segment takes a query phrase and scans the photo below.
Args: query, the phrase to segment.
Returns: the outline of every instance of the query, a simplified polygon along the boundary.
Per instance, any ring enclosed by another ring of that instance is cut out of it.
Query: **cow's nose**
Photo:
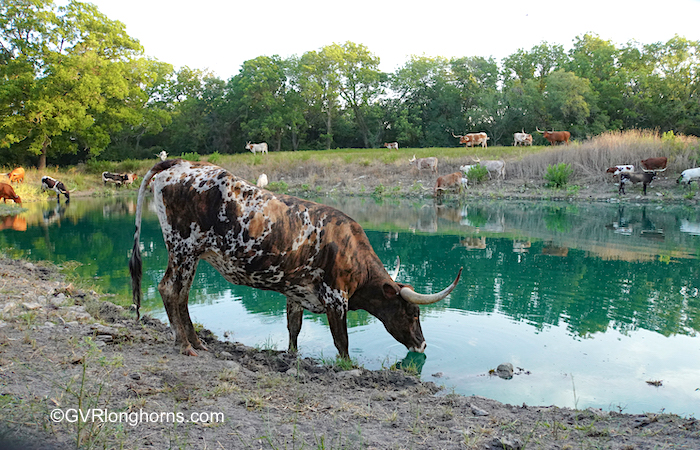
[[[422,353],[424,352],[427,345],[427,342],[425,341],[424,340],[420,346],[421,347],[413,347],[409,348],[409,351],[412,352]]]

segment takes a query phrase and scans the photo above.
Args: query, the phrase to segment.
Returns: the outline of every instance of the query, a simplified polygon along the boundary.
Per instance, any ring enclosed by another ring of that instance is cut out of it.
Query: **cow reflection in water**
[[[0,230],[11,229],[17,231],[27,231],[27,223],[26,218],[20,215],[10,215],[8,216],[0,216]]]
[[[646,207],[642,207],[641,218],[634,218],[630,215],[626,215],[624,206],[618,207],[618,216],[617,221],[607,225],[605,227],[617,234],[628,236],[634,235],[636,229],[641,237],[657,240],[664,240],[665,237],[663,229],[657,228],[653,222],[647,216]]]
[[[542,249],[542,254],[544,255],[553,256],[564,257],[568,256],[568,252],[569,248],[555,245],[551,241],[547,241],[544,245]]]
[[[523,253],[527,253],[531,247],[531,242],[528,240],[520,240],[514,239],[513,242],[513,252],[521,254]]]
[[[459,243],[454,245],[453,248],[454,249],[458,247],[463,247],[469,250],[476,249],[486,249],[486,240],[485,236],[467,237],[460,239]]]
[[[45,227],[56,222],[60,224],[60,220],[64,215],[69,203],[62,204],[58,201],[54,208],[43,210],[43,222]]]
[[[420,210],[416,222],[409,226],[409,231],[414,233],[418,232],[429,233],[436,233],[438,230],[437,212],[439,208],[433,208],[428,205],[424,205]]]
[[[409,373],[413,373],[420,376],[427,357],[424,353],[408,352],[407,356],[403,359],[397,362],[393,365],[392,369],[401,369]]]
[[[136,210],[136,201],[133,199],[120,199],[116,202],[111,204],[107,204],[103,206],[103,217],[108,218],[112,216],[117,216],[134,215]]]

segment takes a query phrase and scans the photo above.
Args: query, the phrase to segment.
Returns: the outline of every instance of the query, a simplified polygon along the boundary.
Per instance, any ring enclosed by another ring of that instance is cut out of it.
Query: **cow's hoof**
[[[209,351],[209,350],[205,344],[200,341],[196,343],[195,346],[197,349],[205,351]]]
[[[190,356],[198,356],[198,354],[191,345],[187,345],[187,346],[182,348],[181,352],[183,355]]]

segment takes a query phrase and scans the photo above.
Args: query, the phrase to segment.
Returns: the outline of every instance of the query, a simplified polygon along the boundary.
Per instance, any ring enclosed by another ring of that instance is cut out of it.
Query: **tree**
[[[242,69],[231,81],[231,90],[241,122],[241,130],[251,140],[273,140],[275,149],[280,150],[283,135],[288,128],[289,122],[285,103],[288,86],[286,64],[277,54],[271,57],[262,56],[244,62]]]
[[[45,168],[49,146],[57,153],[74,153],[81,149],[92,155],[98,155],[110,141],[109,132],[115,127],[115,123],[98,123],[99,115],[114,118],[114,107],[132,94],[129,61],[142,51],[138,42],[127,35],[123,24],[110,20],[99,12],[94,5],[71,1],[67,6],[56,9],[49,0],[1,0],[0,5],[0,18],[2,53],[0,72],[4,87],[0,92],[0,102],[8,107],[0,112],[0,145],[20,147],[30,154],[39,155],[38,168]]]
[[[454,83],[449,61],[442,57],[412,56],[408,62],[395,73],[391,80],[391,86],[397,97],[396,101],[397,117],[395,127],[398,139],[410,146],[424,147],[429,146],[453,146],[457,141],[450,135],[451,131],[461,134],[464,126],[464,116],[462,112],[462,97],[459,87]]]
[[[332,47],[325,47],[317,51],[312,51],[304,53],[298,62],[298,68],[296,72],[295,83],[299,88],[299,93],[309,106],[307,113],[307,122],[316,123],[315,117],[320,117],[325,129],[323,134],[319,132],[320,138],[324,140],[326,149],[330,149],[333,142],[333,122],[338,113],[338,100],[340,93],[340,78],[338,65],[339,61],[334,55]]]
[[[384,93],[383,83],[389,79],[386,75],[379,71],[378,67],[380,62],[379,58],[375,56],[363,44],[356,44],[348,41],[341,46],[334,44],[330,47],[329,52],[336,61],[340,76],[340,95],[352,111],[355,122],[361,134],[365,149],[378,146],[377,137],[383,129],[377,126],[382,120],[375,121],[375,128],[371,124],[369,118],[373,103]],[[372,111],[375,115],[377,110]]]

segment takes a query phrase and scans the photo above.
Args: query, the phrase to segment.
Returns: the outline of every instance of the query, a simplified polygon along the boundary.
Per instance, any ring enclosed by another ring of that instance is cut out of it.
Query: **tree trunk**
[[[49,143],[50,145],[50,139],[46,138],[42,147],[42,149],[37,166],[38,170],[41,170],[46,169],[46,159]]]
[[[332,128],[331,113],[331,109],[329,106],[327,109],[327,116],[326,120],[327,130],[327,150],[330,150],[332,141]]]

